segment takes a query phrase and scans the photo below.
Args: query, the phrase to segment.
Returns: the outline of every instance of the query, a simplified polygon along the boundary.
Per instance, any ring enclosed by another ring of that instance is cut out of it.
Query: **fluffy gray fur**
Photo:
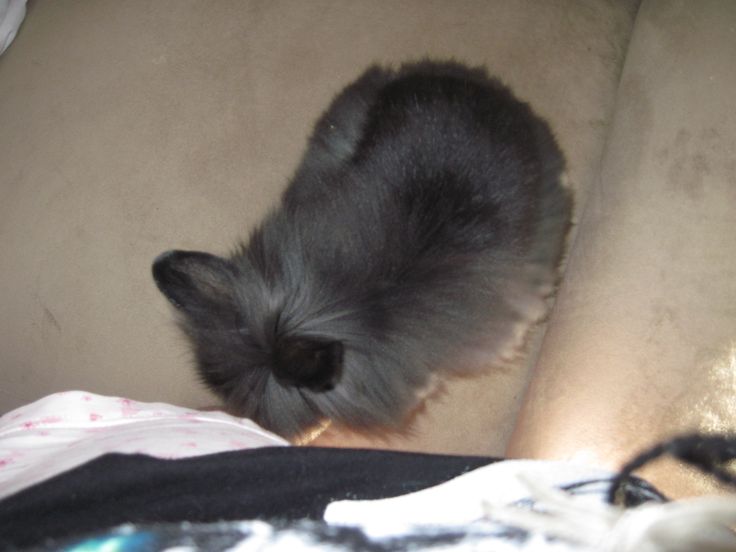
[[[359,430],[400,428],[436,376],[445,377],[501,362],[518,348],[527,329],[545,313],[545,299],[553,292],[570,220],[571,198],[560,182],[565,163],[547,124],[481,68],[427,61],[405,65],[397,70],[373,66],[340,93],[316,124],[303,159],[278,205],[229,258],[199,252],[171,251],[158,256],[152,268],[156,284],[179,312],[180,325],[191,340],[202,380],[223,398],[230,409],[283,436],[294,437],[328,419]]]

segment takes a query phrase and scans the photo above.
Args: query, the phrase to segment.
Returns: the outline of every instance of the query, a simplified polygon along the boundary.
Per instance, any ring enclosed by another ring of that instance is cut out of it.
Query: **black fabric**
[[[141,455],[109,454],[17,493],[0,502],[0,549],[38,544],[45,539],[77,535],[129,522],[140,523],[189,521],[194,522],[247,519],[320,519],[330,501],[344,499],[372,499],[396,496],[435,485],[478,467],[494,462],[493,458],[449,456],[370,450],[293,447],[275,447],[222,453],[177,460],[163,460]]]

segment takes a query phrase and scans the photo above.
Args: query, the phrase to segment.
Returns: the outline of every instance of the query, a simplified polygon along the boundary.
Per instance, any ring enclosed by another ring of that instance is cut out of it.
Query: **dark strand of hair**
[[[736,474],[729,470],[726,464],[736,458],[736,436],[729,434],[712,434],[694,433],[679,436],[660,443],[644,451],[625,464],[617,476],[612,480],[607,497],[608,503],[629,506],[621,492],[624,485],[629,479],[633,472],[661,457],[668,455],[695,467],[725,484],[736,487]]]

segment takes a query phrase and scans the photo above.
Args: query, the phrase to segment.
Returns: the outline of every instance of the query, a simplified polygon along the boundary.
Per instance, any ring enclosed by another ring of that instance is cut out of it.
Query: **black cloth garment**
[[[0,501],[0,549],[35,545],[47,538],[61,538],[96,531],[124,523],[191,522],[254,519],[320,519],[330,501],[346,499],[373,499],[397,496],[432,486],[474,469],[495,462],[494,458],[450,456],[371,450],[294,447],[270,447],[243,451],[235,451],[175,460],[163,460],[143,455],[108,454],[17,493]]]

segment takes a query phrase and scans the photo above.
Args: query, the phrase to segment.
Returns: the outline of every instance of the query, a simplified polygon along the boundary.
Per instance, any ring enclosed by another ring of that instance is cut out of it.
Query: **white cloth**
[[[480,468],[437,486],[400,497],[370,501],[342,501],[329,504],[324,517],[329,524],[358,527],[377,542],[407,542],[407,534],[428,539],[437,534],[456,535],[456,540],[440,548],[446,552],[472,550],[551,552],[708,552],[736,550],[736,537],[729,527],[736,524],[736,497],[707,497],[664,503],[657,500],[629,509],[608,505],[605,500],[612,473],[575,463],[547,461],[505,461]]]
[[[0,0],[0,56],[14,39],[19,28],[26,14],[26,0]]]
[[[145,403],[117,397],[107,397],[79,391],[70,391],[49,396],[0,416],[0,498],[70,469],[103,454],[112,452],[148,454],[155,457],[173,459],[222,452],[229,450],[288,445],[287,441],[259,427],[252,421],[231,416],[221,412],[205,412],[159,403]]]
[[[495,463],[469,472],[437,486],[394,498],[358,501],[338,501],[328,505],[324,517],[328,523],[340,525],[359,526],[371,535],[378,536],[395,533],[407,526],[434,524],[449,525],[466,524],[486,518],[488,508],[497,505],[505,506],[515,503],[533,500],[533,495],[527,483],[528,478],[544,488],[564,488],[588,482],[580,494],[582,499],[599,504],[603,503],[612,475],[609,471],[571,462],[531,460],[510,460]]]

